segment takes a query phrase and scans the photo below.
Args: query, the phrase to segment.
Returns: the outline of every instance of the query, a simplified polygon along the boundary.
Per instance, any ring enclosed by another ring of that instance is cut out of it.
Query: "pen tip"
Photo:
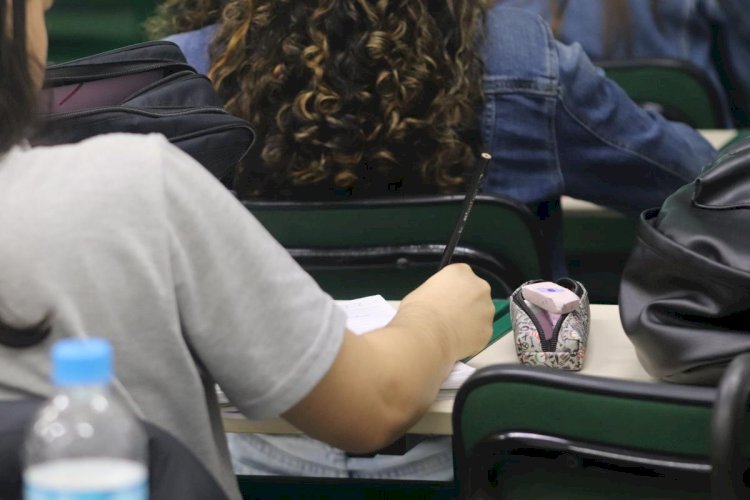
[[[482,152],[480,156],[485,160],[491,160],[491,158],[492,158],[490,154],[486,152]]]

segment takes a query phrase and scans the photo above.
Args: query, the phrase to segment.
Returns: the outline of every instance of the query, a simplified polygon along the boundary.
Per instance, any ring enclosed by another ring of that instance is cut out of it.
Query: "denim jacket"
[[[507,196],[529,205],[542,221],[542,226],[552,247],[555,275],[565,274],[560,248],[559,197],[567,195],[609,207],[632,216],[647,208],[659,206],[665,198],[679,187],[691,181],[715,157],[716,151],[697,131],[683,124],[668,121],[656,112],[645,110],[634,103],[619,86],[605,77],[602,70],[594,66],[578,44],[565,45],[554,40],[547,24],[538,16],[516,8],[496,6],[488,12],[483,43],[485,105],[480,119],[485,149],[491,153],[492,161],[485,180],[484,190]],[[191,65],[204,74],[209,69],[208,48],[216,27],[210,26],[198,31],[179,34],[168,38],[181,47]]]
[[[670,58],[691,62],[705,73],[719,93],[725,107],[731,110],[742,125],[746,124],[750,115],[750,11],[746,0],[635,0],[629,0],[630,27],[628,41],[622,36],[613,47],[607,47],[603,33],[603,18],[608,2],[604,0],[568,0],[557,38],[566,43],[578,42],[593,61],[609,59],[617,60],[639,58]],[[540,15],[549,22],[552,16],[549,0],[501,0],[504,6],[515,6]],[[652,5],[658,10],[654,16]]]
[[[683,124],[667,121],[657,113],[640,108],[616,84],[604,77],[603,71],[593,65],[578,44],[564,45],[553,38],[548,26],[540,17],[515,8],[495,7],[488,12],[484,47],[486,104],[482,118],[484,140],[493,157],[493,167],[489,173],[486,188],[530,204],[557,198],[563,194],[590,201],[630,214],[661,204],[664,198],[680,186],[691,181],[715,155],[714,149],[693,129]]]

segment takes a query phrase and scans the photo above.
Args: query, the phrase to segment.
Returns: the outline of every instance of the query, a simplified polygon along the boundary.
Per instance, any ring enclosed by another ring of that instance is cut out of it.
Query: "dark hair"
[[[26,36],[26,0],[3,0],[0,4],[0,156],[4,155],[8,150],[26,137],[34,120],[37,96],[29,69]],[[21,328],[14,327],[0,316],[0,344],[22,347],[30,339],[37,340],[46,336],[50,332],[49,324],[51,315],[47,315],[40,321],[35,324]],[[5,31],[9,24],[6,18],[7,10],[6,5],[10,1],[13,1],[12,38]]]
[[[483,101],[481,60],[478,48],[484,16],[486,0],[390,0],[384,3],[367,0],[202,0],[215,8],[223,3],[219,28],[211,48],[211,78],[230,112],[249,120],[262,140],[260,155],[262,165],[247,165],[261,171],[248,186],[235,185],[243,196],[274,197],[279,191],[324,184],[334,191],[363,190],[365,185],[398,185],[405,176],[417,183],[444,192],[460,191],[480,149],[479,114]],[[184,19],[192,18],[194,27],[216,17],[190,11],[196,0],[167,0],[174,10],[180,7]]]
[[[0,4],[0,156],[28,136],[36,112],[37,94],[30,75],[26,38],[26,15],[25,0],[5,0]],[[12,1],[13,11],[12,27],[12,37],[6,32],[6,28],[9,24],[6,19],[7,12],[6,3]]]
[[[220,21],[222,9],[227,0],[165,0],[157,6],[154,15],[146,21],[145,26],[148,36],[153,39],[162,38],[171,34],[195,30]]]

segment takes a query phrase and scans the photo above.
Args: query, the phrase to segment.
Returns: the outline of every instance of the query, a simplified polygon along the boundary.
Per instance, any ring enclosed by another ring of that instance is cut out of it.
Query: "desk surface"
[[[584,367],[580,373],[587,375],[642,381],[655,381],[652,377],[645,372],[638,361],[633,347],[623,331],[619,318],[618,305],[591,305],[591,327]],[[261,421],[251,421],[236,413],[229,414],[224,413],[224,425],[227,432],[251,433],[256,432],[286,434],[300,432],[281,418]],[[450,435],[452,431],[451,422],[453,400],[441,400],[433,403],[428,413],[408,432],[418,434],[435,434]],[[469,364],[477,368],[498,363],[518,363],[512,333],[509,333],[471,360]]]
[[[739,130],[733,129],[702,129],[698,131],[715,149],[719,150],[737,136]]]

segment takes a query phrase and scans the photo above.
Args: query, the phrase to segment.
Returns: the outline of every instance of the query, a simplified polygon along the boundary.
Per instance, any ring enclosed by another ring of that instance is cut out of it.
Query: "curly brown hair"
[[[219,22],[221,18],[221,12],[227,0],[166,0],[158,5],[153,16],[145,21],[145,29],[150,38],[155,39],[176,33],[194,30]]]
[[[460,190],[481,146],[478,112],[482,103],[482,67],[478,49],[486,4],[484,0],[228,0],[222,2],[203,0],[215,10],[220,2],[223,6],[219,27],[211,48],[212,66],[209,75],[231,112],[250,121],[261,139],[260,160],[247,166],[254,171],[249,191],[239,185],[242,194],[269,197],[300,187],[316,185],[335,191],[375,192],[386,186],[415,193],[417,184],[444,192]],[[193,16],[193,29],[207,20]],[[184,18],[190,16],[182,1]]]

